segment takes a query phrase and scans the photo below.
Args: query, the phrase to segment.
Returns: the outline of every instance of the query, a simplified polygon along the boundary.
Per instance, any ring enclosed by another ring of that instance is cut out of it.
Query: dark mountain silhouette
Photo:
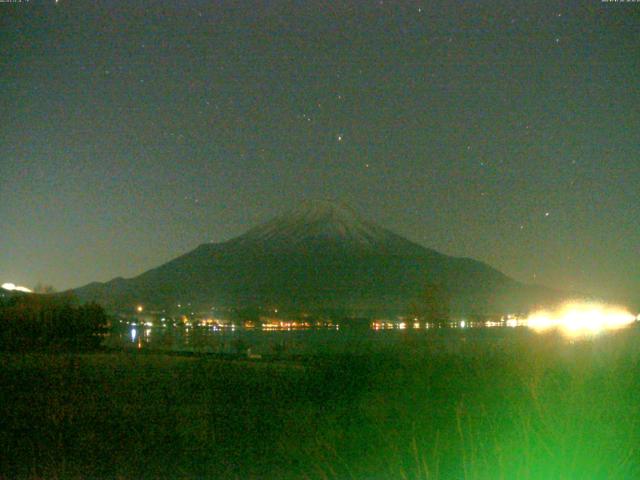
[[[304,203],[297,208],[226,242],[204,244],[180,257],[131,279],[117,278],[105,283],[93,283],[74,291],[83,300],[95,300],[111,308],[130,308],[139,303],[155,308],[170,308],[190,302],[194,309],[215,306],[238,307],[276,307],[299,311],[329,311],[338,309],[355,313],[372,312],[404,312],[421,303],[434,284],[448,293],[452,311],[460,313],[500,313],[525,310],[534,305],[557,299],[559,293],[540,287],[523,285],[484,263],[467,258],[450,257],[417,244],[363,219],[348,207],[328,202]]]

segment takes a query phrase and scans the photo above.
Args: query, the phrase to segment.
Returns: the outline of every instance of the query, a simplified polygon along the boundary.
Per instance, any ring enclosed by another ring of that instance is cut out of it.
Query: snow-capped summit
[[[364,219],[348,206],[340,203],[323,200],[307,201],[267,222],[252,229],[235,240],[239,245],[258,244],[263,248],[272,249],[316,248],[329,245],[333,248],[352,249],[356,248],[361,251],[384,253],[391,251],[413,251],[417,248],[423,248],[387,230]]]

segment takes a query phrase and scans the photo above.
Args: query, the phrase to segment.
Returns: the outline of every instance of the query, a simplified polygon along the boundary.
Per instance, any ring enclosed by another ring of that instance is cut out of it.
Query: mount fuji
[[[447,292],[453,313],[496,314],[527,310],[535,305],[556,300],[560,293],[541,287],[521,284],[486,264],[472,259],[448,256],[413,242],[362,218],[347,206],[326,201],[304,202],[295,208],[226,242],[203,244],[188,253],[130,279],[117,278],[105,283],[92,283],[73,291],[81,300],[99,302],[111,309],[129,309],[138,304],[157,309],[170,309],[176,305],[189,303],[194,309],[215,306],[231,308],[278,307],[291,311],[322,312],[338,310],[354,314],[404,312],[421,300],[429,286],[437,285]]]

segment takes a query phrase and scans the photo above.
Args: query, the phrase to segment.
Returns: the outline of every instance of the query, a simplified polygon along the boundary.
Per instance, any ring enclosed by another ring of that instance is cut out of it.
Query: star
[[[337,137],[338,142],[342,142],[343,138],[343,134],[338,134]]]

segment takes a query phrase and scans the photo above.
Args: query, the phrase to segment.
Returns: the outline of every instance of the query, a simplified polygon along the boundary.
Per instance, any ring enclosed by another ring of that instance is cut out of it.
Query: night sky
[[[32,286],[40,281],[60,289],[139,274],[205,242],[227,240],[306,199],[335,199],[350,205],[367,218],[410,239],[447,254],[477,258],[522,281],[619,297],[640,305],[640,3],[567,2],[349,1],[270,2],[76,1],[0,3],[0,281]]]

